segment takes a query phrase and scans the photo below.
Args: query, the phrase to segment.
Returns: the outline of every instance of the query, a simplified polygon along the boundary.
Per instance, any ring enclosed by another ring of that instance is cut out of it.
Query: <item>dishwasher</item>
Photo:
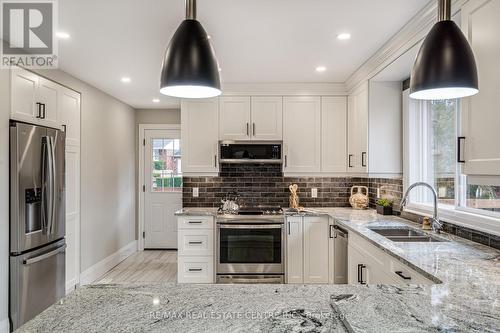
[[[348,232],[344,229],[337,225],[334,225],[334,283],[337,284],[348,284]]]

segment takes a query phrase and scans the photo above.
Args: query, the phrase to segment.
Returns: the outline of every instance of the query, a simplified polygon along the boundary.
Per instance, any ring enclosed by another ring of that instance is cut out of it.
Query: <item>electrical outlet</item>
[[[312,188],[311,191],[311,197],[313,198],[317,198],[318,194],[318,189],[316,188]]]
[[[194,187],[193,190],[192,194],[194,198],[195,197],[199,197],[199,189],[198,187]]]
[[[447,191],[447,187],[439,187],[438,191],[438,195],[441,199],[442,198],[446,197]]]

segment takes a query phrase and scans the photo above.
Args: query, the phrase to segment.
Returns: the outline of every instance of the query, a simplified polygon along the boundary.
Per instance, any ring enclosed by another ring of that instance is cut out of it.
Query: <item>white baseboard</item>
[[[75,289],[77,284],[78,284],[78,280],[75,278],[71,280],[66,282],[66,287],[65,285],[66,291],[66,295],[73,291]]]
[[[10,331],[10,326],[9,319],[7,318],[0,320],[0,333],[9,333]]]
[[[134,240],[111,255],[100,261],[81,273],[80,278],[80,284],[83,285],[89,284],[95,281],[115,266],[137,251],[137,242],[138,241]]]

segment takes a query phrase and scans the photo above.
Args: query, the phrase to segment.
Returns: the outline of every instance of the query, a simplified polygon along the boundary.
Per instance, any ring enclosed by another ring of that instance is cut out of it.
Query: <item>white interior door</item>
[[[177,249],[177,226],[174,212],[182,208],[182,179],[181,160],[180,137],[180,130],[176,129],[163,130],[153,129],[145,129],[144,136],[145,140],[144,159],[144,177],[145,181],[144,210],[144,248],[160,248]]]

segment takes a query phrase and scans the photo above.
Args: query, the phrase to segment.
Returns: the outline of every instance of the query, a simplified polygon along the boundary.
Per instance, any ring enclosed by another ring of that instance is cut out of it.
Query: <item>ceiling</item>
[[[426,4],[428,0],[266,0],[198,0],[198,18],[211,37],[221,69],[221,83],[248,83],[343,82],[365,61]],[[59,2],[59,30],[69,33],[71,38],[60,41],[59,58],[60,68],[74,76],[93,85],[135,108],[154,108],[177,107],[180,101],[159,95],[159,76],[163,55],[167,44],[184,16],[184,0],[65,0]],[[343,32],[351,33],[352,39],[345,41],[337,40],[336,35]],[[120,81],[123,76],[131,77],[131,82],[125,84]],[[319,73],[314,70],[318,66],[326,66],[326,71]],[[161,103],[152,103],[153,98],[159,98]]]

